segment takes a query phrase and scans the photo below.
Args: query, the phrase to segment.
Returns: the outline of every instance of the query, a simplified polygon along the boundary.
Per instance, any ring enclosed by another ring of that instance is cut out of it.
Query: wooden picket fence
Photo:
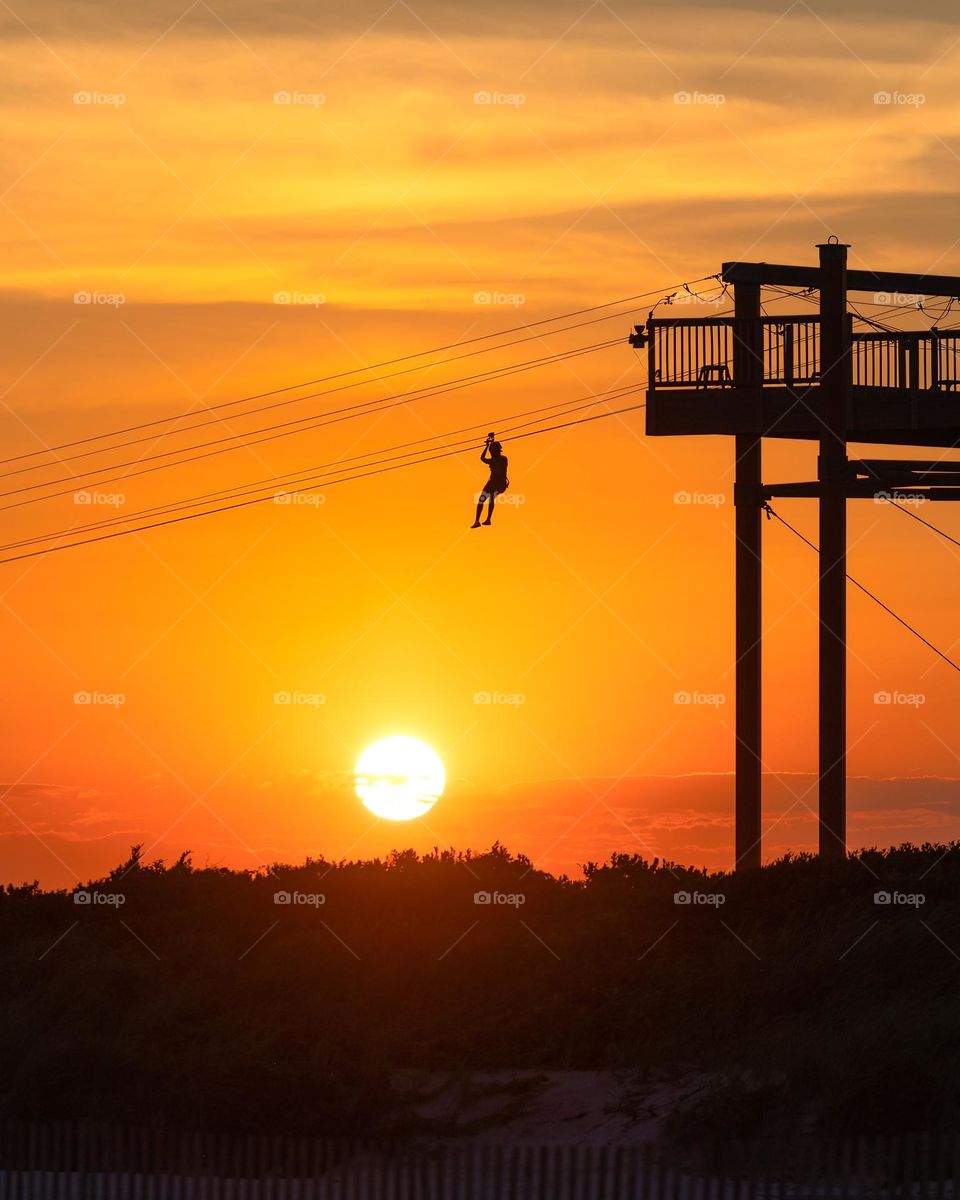
[[[0,1200],[363,1200],[781,1200],[809,1200],[832,1197],[960,1200],[960,1137],[938,1135],[844,1140],[804,1139],[750,1146],[729,1142],[682,1152],[654,1145],[622,1146],[533,1145],[466,1142],[405,1143],[191,1134],[160,1128],[126,1128],[77,1122],[0,1124]]]

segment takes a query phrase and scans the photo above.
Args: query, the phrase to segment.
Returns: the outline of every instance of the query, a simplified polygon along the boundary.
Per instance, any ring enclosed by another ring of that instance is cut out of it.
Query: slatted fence
[[[910,1136],[845,1140],[800,1139],[749,1145],[729,1141],[684,1150],[653,1145],[621,1146],[538,1145],[459,1142],[393,1144],[358,1140],[187,1134],[163,1128],[125,1128],[80,1122],[0,1125],[0,1200],[365,1200],[764,1200],[838,1197],[953,1198],[960,1169],[960,1136]]]

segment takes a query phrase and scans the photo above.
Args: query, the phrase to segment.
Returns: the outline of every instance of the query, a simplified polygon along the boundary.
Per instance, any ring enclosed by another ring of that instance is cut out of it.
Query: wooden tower
[[[922,493],[931,500],[960,500],[960,463],[940,460],[849,459],[849,442],[950,448],[960,444],[960,330],[854,332],[847,306],[848,292],[960,298],[960,277],[848,269],[847,247],[833,239],[819,247],[818,266],[725,262],[720,278],[734,288],[733,316],[649,319],[630,340],[649,349],[646,431],[649,436],[728,435],[734,437],[736,529],[736,854],[737,869],[756,867],[761,863],[761,668],[762,520],[764,507],[773,497],[809,497],[819,501],[819,849],[822,856],[846,854],[846,511],[848,499]],[[766,485],[762,478],[762,441],[765,436],[816,441],[820,450],[816,481]],[[760,310],[763,285],[817,290],[820,315],[765,317]]]

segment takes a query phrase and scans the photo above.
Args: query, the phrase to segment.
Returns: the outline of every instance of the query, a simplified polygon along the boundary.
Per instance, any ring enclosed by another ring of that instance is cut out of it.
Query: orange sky
[[[0,417],[6,456],[316,377],[713,273],[726,258],[814,262],[814,243],[839,233],[857,265],[960,273],[956,210],[960,119],[955,84],[960,49],[952,4],[828,3],[487,5],[468,14],[444,3],[253,8],[238,3],[74,8],[42,0],[4,12],[0,229],[4,252]],[[70,885],[115,863],[134,840],[167,857],[190,847],[198,860],[252,866],[278,858],[377,854],[395,845],[483,847],[498,838],[558,871],[621,849],[729,866],[732,846],[732,447],[719,439],[645,440],[641,413],[507,446],[515,499],[488,532],[467,529],[482,467],[462,458],[327,489],[316,505],[268,505],[3,568],[0,593],[7,696],[0,819],[0,879]],[[953,837],[960,831],[955,676],[865,599],[850,595],[850,836],[855,843]],[[643,379],[644,362],[624,343],[585,358],[123,483],[124,507],[91,513],[68,497],[5,512],[6,541],[474,424]],[[780,527],[766,527],[768,855],[812,844],[815,754],[815,558]],[[851,506],[851,569],[950,653],[959,567],[953,548],[876,504]],[[395,731],[430,741],[447,762],[449,790],[424,824],[378,824],[353,797],[349,772],[365,743]],[[294,410],[308,413],[628,334],[626,318],[313,401]],[[769,477],[812,477],[814,448],[770,446]],[[107,456],[3,482],[2,491],[111,462]],[[921,706],[878,707],[875,692],[922,693]],[[78,690],[123,695],[120,707],[75,705]],[[782,512],[813,535],[813,506],[783,501]],[[677,706],[678,690],[722,695],[718,705]],[[323,695],[315,705],[275,705],[278,690]],[[676,505],[678,490],[721,495],[722,504]],[[483,690],[522,696],[523,704],[477,705]],[[122,304],[74,304],[76,292],[122,297]],[[513,304],[477,305],[478,291],[520,298]],[[940,508],[933,518],[957,534],[958,518]],[[314,300],[276,304],[278,292]]]

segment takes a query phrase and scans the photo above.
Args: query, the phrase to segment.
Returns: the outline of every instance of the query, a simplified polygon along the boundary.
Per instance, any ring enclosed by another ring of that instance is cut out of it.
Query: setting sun
[[[359,757],[355,770],[356,793],[368,810],[380,817],[392,820],[409,820],[426,815],[443,792],[445,784],[445,769],[439,757],[430,746],[416,738],[400,735],[383,738],[367,747]]]

